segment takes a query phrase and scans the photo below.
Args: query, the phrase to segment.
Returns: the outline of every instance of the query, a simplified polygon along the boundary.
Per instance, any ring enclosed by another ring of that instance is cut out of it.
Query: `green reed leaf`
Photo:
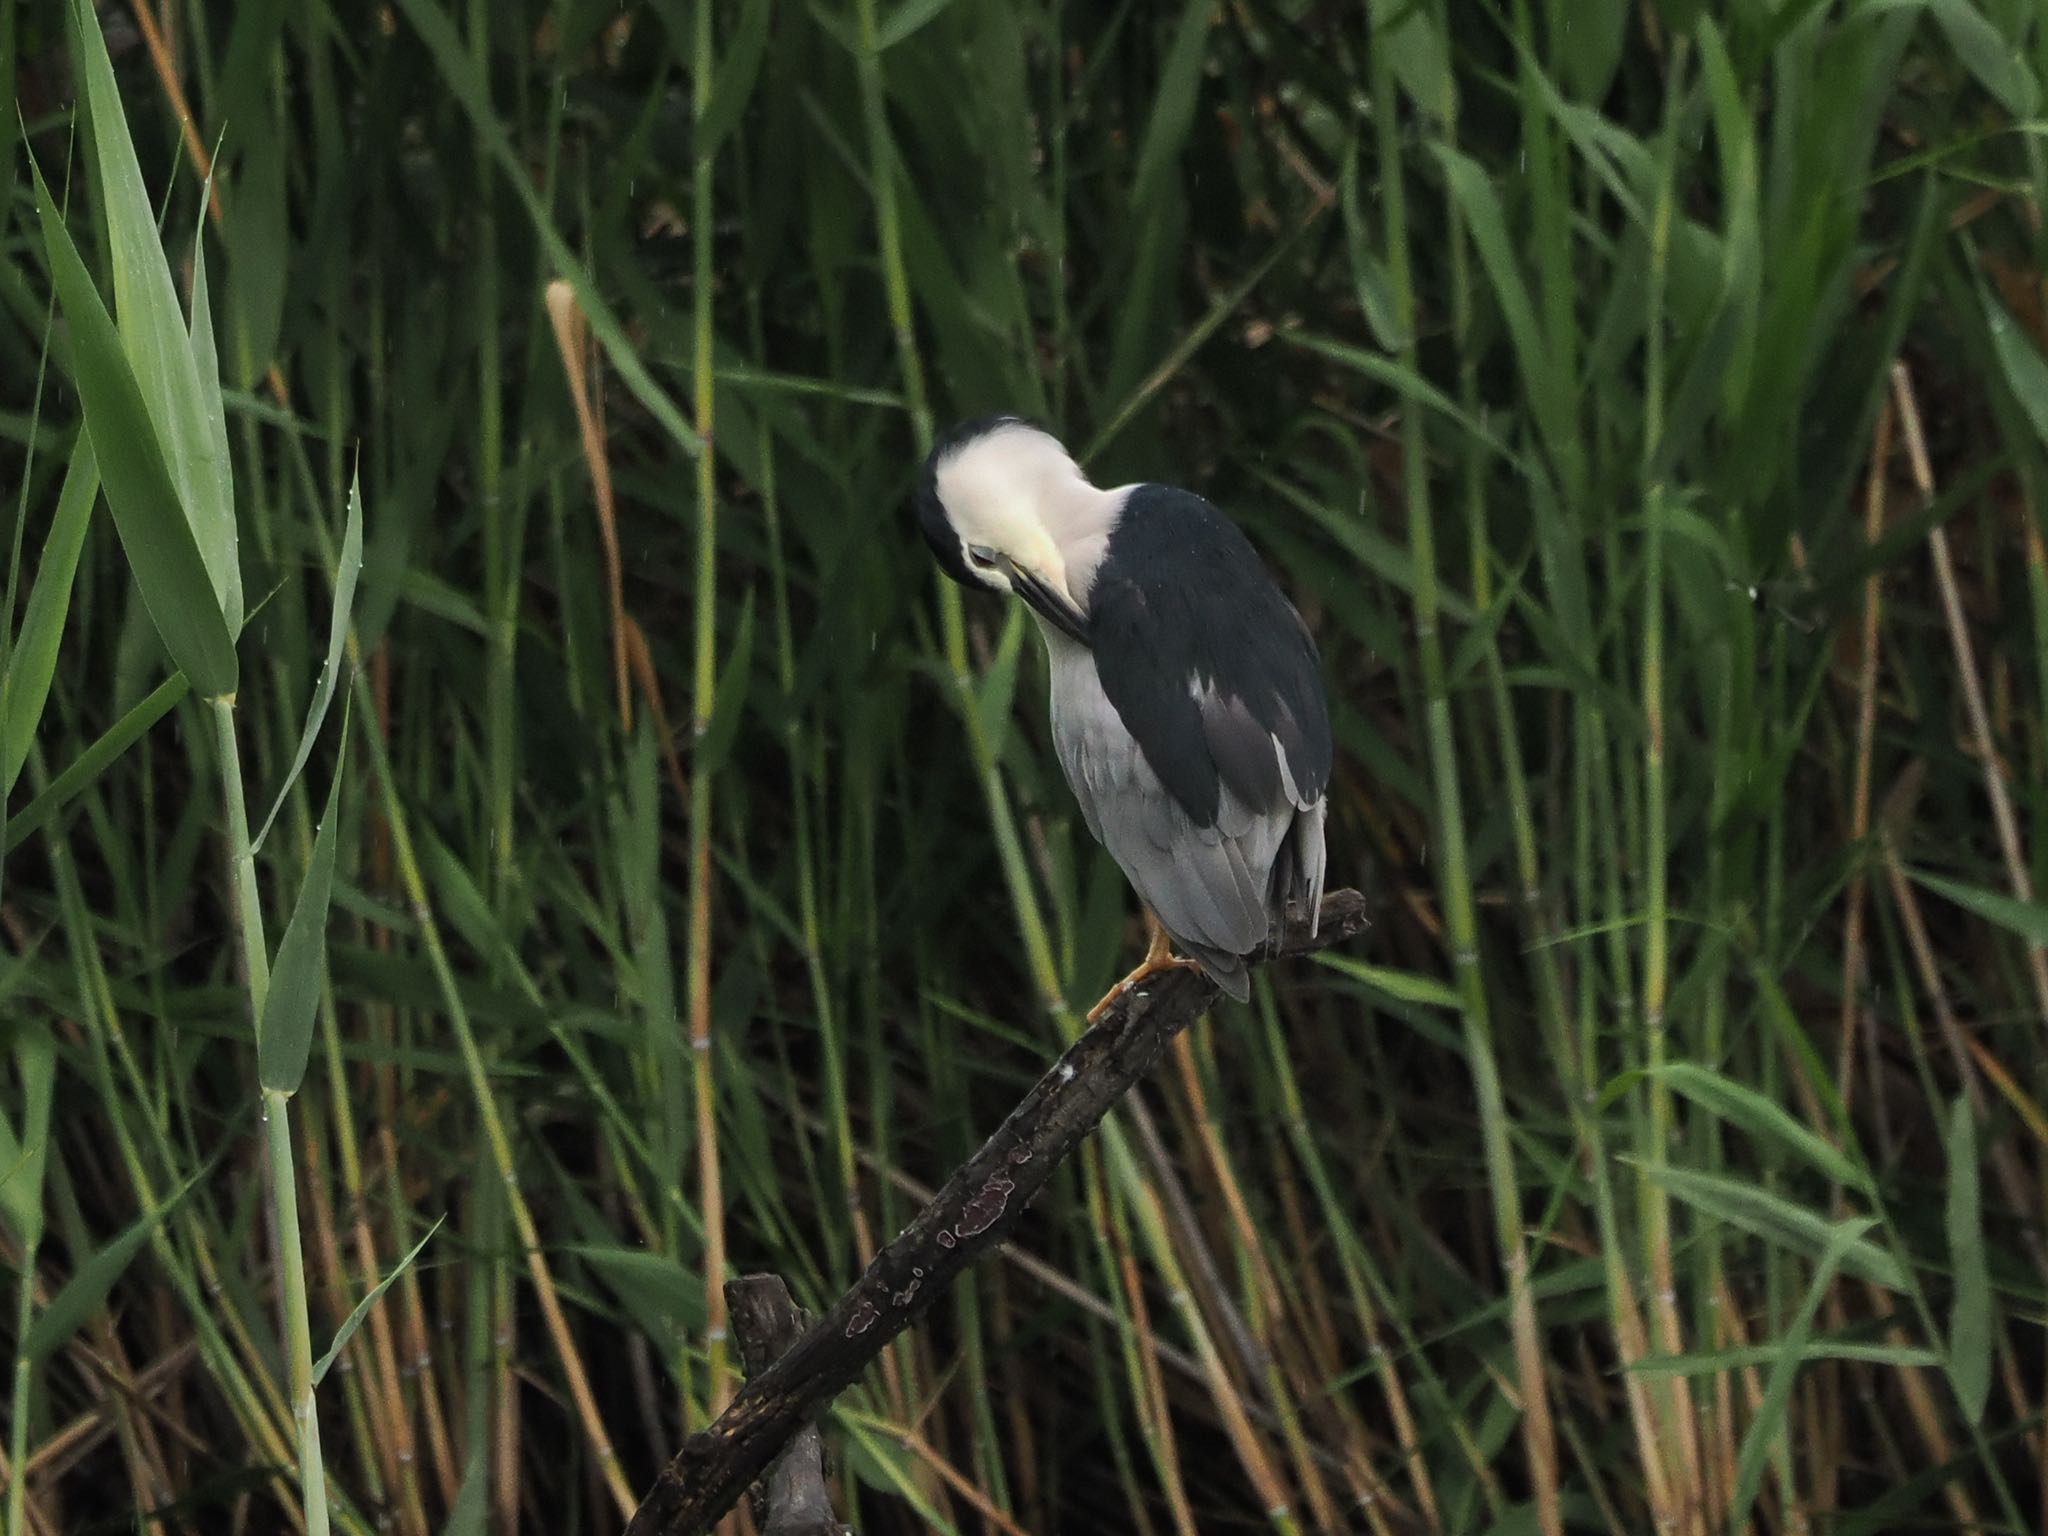
[[[203,696],[232,695],[239,679],[233,641],[134,372],[116,330],[61,219],[38,166],[35,177],[42,227],[60,307],[71,327],[77,385],[110,508],[142,598],[172,660]]]

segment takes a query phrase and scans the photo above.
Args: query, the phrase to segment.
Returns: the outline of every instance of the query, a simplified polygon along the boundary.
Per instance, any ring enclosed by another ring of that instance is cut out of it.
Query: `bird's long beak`
[[[1090,643],[1087,616],[1078,609],[1069,596],[1041,576],[1006,558],[1001,562],[1015,592],[1050,624],[1084,646]]]

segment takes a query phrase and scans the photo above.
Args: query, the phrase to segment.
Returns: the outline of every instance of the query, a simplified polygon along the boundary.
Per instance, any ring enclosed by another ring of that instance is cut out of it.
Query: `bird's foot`
[[[1172,954],[1171,939],[1148,910],[1147,921],[1150,938],[1146,954],[1141,963],[1111,989],[1087,1014],[1087,1023],[1096,1024],[1106,1012],[1140,985],[1160,973],[1176,969],[1200,969],[1199,962]]]

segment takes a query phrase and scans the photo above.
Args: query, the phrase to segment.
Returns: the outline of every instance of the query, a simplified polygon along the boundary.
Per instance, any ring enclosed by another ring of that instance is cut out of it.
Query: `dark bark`
[[[815,1423],[804,1426],[772,1465],[767,1478],[762,1525],[764,1536],[850,1536],[850,1530],[835,1517],[825,1482],[822,1436]],[[756,1378],[792,1348],[814,1320],[797,1306],[782,1278],[771,1274],[745,1275],[725,1284],[731,1326],[748,1379]]]
[[[1214,1003],[1217,989],[1194,969],[1173,969],[1115,1001],[1039,1081],[999,1128],[900,1235],[881,1251],[856,1283],[779,1359],[749,1380],[715,1423],[692,1435],[660,1475],[628,1527],[628,1536],[704,1536],[804,1426],[820,1415],[838,1392],[855,1380],[887,1343],[920,1316],[964,1268],[997,1249],[1054,1171],[1125,1092],[1152,1067],[1170,1041]],[[1367,927],[1363,898],[1348,889],[1325,896],[1316,937],[1303,925],[1289,928],[1271,954],[1301,954],[1337,945]]]

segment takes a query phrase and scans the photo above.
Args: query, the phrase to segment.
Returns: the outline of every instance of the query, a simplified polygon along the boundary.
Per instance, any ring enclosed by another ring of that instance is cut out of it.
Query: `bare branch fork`
[[[761,1510],[763,1536],[848,1536],[849,1528],[841,1524],[832,1511],[825,1479],[822,1439],[815,1423],[802,1427],[768,1472]],[[813,1319],[796,1305],[783,1279],[770,1273],[741,1276],[723,1286],[734,1333],[748,1378],[758,1376],[799,1340]]]
[[[753,1375],[715,1422],[690,1437],[660,1475],[628,1526],[628,1536],[704,1536],[804,1426],[821,1415],[834,1396],[855,1380],[887,1343],[921,1316],[961,1271],[1000,1247],[1032,1198],[1123,1094],[1150,1069],[1171,1041],[1212,1004],[1217,989],[1193,969],[1175,969],[1114,1003],[1053,1065],[997,1130],[827,1312],[768,1367]],[[1368,927],[1363,898],[1354,890],[1327,894],[1314,937],[1304,924],[1292,926],[1262,958],[1309,953],[1344,942]]]

